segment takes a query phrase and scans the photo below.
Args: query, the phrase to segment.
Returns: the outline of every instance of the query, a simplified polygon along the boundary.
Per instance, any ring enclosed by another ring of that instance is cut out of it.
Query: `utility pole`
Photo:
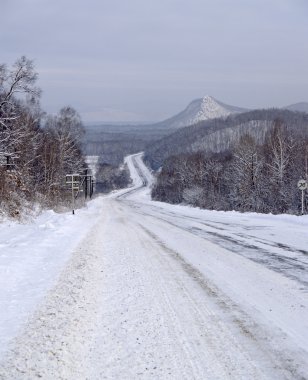
[[[72,213],[74,216],[75,212],[74,210],[75,208],[75,200],[74,191],[73,180],[72,183],[71,189],[72,193]]]
[[[305,171],[306,181],[308,181],[308,144],[306,144],[305,155]]]
[[[75,200],[80,192],[84,191],[85,195],[85,199],[87,199],[88,195],[92,198],[93,190],[93,186],[94,180],[92,179],[92,175],[88,174],[88,169],[84,169],[84,174],[67,174],[66,177],[66,183],[70,188],[71,192],[72,204],[72,213],[74,216],[75,212]]]
[[[75,212],[75,190],[79,191],[80,181],[80,175],[78,174],[67,174],[66,177],[66,184],[71,186],[72,205],[72,213],[74,216]]]
[[[87,176],[88,171],[86,168],[84,171],[85,178],[84,181],[84,189],[85,199],[87,199],[88,193],[88,174]]]
[[[308,186],[308,184],[306,180],[304,179],[300,179],[297,184],[299,191],[300,189],[302,193],[301,196],[301,212],[302,216],[304,214],[305,206],[305,192]]]
[[[90,181],[90,198],[92,198],[93,193],[94,181],[91,176]]]

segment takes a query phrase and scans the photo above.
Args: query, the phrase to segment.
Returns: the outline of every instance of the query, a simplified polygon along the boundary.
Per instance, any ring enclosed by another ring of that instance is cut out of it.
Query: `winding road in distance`
[[[303,242],[303,228],[278,218],[249,214],[229,213],[202,210],[150,201],[149,197],[152,175],[142,161],[142,153],[125,158],[134,182],[133,186],[102,198],[103,211],[99,221],[74,251],[66,267],[59,277],[57,284],[46,296],[0,367],[0,379],[132,379],[235,379],[308,379],[308,276],[308,237],[306,248]],[[283,235],[295,234],[292,242]]]

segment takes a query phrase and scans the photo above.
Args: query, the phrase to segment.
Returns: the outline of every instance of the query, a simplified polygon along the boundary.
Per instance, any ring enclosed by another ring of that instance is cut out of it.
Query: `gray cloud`
[[[299,0],[189,0],[127,0],[61,0],[11,0],[2,2],[2,20],[0,27],[1,62],[10,63],[23,53],[34,59],[40,75],[40,85],[43,89],[43,107],[52,113],[65,104],[71,104],[90,119],[90,115],[103,115],[104,109],[119,109],[119,115],[130,115],[151,120],[161,119],[178,111],[192,99],[208,93],[225,102],[248,107],[283,105],[302,100],[307,100],[308,56],[306,37],[308,33],[307,12],[307,2]]]

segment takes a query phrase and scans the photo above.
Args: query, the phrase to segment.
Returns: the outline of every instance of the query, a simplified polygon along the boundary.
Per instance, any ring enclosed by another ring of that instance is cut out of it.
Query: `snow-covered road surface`
[[[48,292],[12,341],[2,356],[0,379],[214,379],[308,379],[308,251],[307,217],[257,215],[208,211],[150,201],[149,192],[152,176],[142,162],[141,154],[126,158],[134,181],[134,187],[95,201],[99,214],[73,248],[71,256],[62,264],[62,269],[56,281],[49,281]]]

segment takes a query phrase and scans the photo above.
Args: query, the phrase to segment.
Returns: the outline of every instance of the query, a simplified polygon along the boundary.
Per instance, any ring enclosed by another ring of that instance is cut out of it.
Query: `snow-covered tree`
[[[49,116],[46,121],[42,149],[42,155],[44,178],[44,186],[46,194],[51,195],[60,194],[64,186],[66,174],[81,173],[85,167],[84,159],[81,150],[81,140],[84,130],[79,114],[71,107],[63,107],[56,116]]]
[[[10,69],[5,65],[0,65],[0,211],[13,215],[18,215],[24,204],[34,200],[61,199],[53,196],[65,194],[65,173],[79,172],[85,167],[80,147],[83,129],[80,117],[72,107],[64,107],[56,117],[47,117],[46,129],[41,127],[43,115],[39,102],[40,90],[35,86],[37,77],[34,67],[33,62],[25,57],[20,57]]]
[[[230,182],[232,181],[234,190],[234,195],[233,202],[242,210],[258,211],[260,207],[259,201],[260,197],[261,185],[260,180],[263,163],[259,148],[252,137],[248,135],[244,135],[240,140],[239,144],[236,146],[233,154],[234,156],[232,164],[232,178]]]
[[[287,211],[289,207],[290,194],[293,192],[292,185],[295,189],[295,184],[292,184],[292,179],[294,172],[294,162],[296,154],[296,143],[295,138],[288,130],[285,124],[279,120],[274,120],[273,127],[266,137],[264,148],[266,163],[266,181],[270,189],[269,202],[272,208],[281,212]]]
[[[26,136],[28,132],[26,120],[21,121],[21,117],[25,115],[25,107],[28,111],[36,102],[40,94],[40,90],[34,86],[37,79],[37,73],[35,72],[33,62],[22,55],[9,70],[3,63],[0,67],[0,164],[8,163],[13,164],[15,159],[19,158],[18,147],[26,140]]]

